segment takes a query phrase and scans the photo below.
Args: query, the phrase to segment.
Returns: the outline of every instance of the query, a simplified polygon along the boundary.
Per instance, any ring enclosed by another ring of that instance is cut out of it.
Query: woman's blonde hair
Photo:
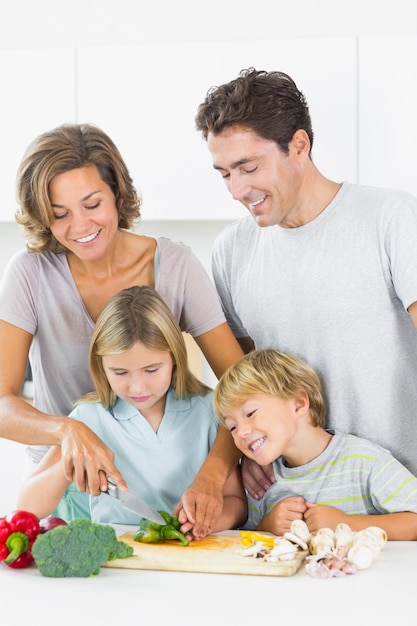
[[[317,374],[300,359],[276,350],[256,350],[247,354],[231,366],[227,370],[220,379],[214,391],[214,407],[219,422],[224,425],[230,409],[240,405],[253,395],[263,393],[285,399],[298,398],[302,392],[306,393],[309,399],[312,421],[314,426],[324,427],[326,409],[321,389],[321,384]]]
[[[177,398],[184,398],[193,395],[205,395],[211,390],[193,375],[189,368],[185,341],[180,328],[168,307],[156,290],[147,286],[135,286],[120,291],[109,300],[97,320],[90,344],[89,353],[89,367],[96,391],[86,395],[82,401],[99,401],[105,408],[111,408],[117,399],[116,395],[110,386],[102,364],[103,357],[123,353],[130,349],[137,342],[144,344],[148,349],[172,353],[174,365],[171,385],[175,390]]]
[[[16,222],[24,227],[26,247],[31,252],[51,251],[57,253],[68,251],[57,242],[51,232],[50,227],[55,218],[49,195],[50,183],[54,177],[72,170],[85,167],[96,167],[100,177],[111,189],[115,197],[119,227],[128,229],[132,227],[135,220],[139,218],[141,201],[134,186],[126,165],[113,141],[99,128],[90,124],[65,124],[39,135],[28,147],[18,169],[16,185],[17,198],[20,208],[15,215]]]

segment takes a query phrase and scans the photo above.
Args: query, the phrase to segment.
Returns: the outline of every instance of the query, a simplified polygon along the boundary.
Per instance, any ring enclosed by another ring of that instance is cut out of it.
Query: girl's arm
[[[49,515],[53,512],[67,489],[72,484],[65,476],[60,447],[54,445],[46,454],[33,472],[23,480],[18,496],[17,505],[17,509],[31,511],[40,519]]]

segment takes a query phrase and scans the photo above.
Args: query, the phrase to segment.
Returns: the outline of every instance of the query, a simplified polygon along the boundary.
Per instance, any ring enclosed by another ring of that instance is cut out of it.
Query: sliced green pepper
[[[134,536],[135,541],[147,543],[155,543],[170,539],[178,539],[183,545],[187,546],[189,543],[184,534],[179,531],[180,525],[177,516],[173,516],[164,511],[158,511],[166,522],[165,525],[156,523],[142,517],[139,527]]]

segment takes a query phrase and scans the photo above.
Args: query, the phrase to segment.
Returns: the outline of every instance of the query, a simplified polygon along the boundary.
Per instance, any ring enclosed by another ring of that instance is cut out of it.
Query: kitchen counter
[[[16,571],[0,564],[0,584],[3,614],[10,624],[27,623],[33,626],[42,626],[46,624],[71,625],[128,626],[160,624],[167,626],[232,626],[244,624],[281,623],[314,626],[350,625],[356,620],[359,625],[383,623],[406,623],[412,626],[417,625],[415,564],[417,560],[417,542],[387,542],[379,558],[370,568],[350,576],[320,580],[306,575],[303,566],[295,576],[281,577],[192,573],[102,568],[98,576],[90,578],[69,578],[53,579],[42,577],[36,567]],[[133,528],[119,525],[116,529],[118,536]]]

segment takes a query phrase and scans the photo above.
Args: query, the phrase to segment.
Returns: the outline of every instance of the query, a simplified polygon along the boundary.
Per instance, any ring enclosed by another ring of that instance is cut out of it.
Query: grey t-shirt
[[[291,353],[307,362],[320,375],[328,408],[328,426],[369,439],[388,449],[413,472],[417,474],[417,332],[406,309],[417,299],[417,199],[406,192],[380,189],[344,183],[335,198],[317,218],[299,228],[259,227],[250,215],[227,227],[216,239],[213,254],[213,276],[232,330],[237,337],[250,336],[258,349],[271,348]]]
[[[22,250],[15,254],[6,267],[0,286],[0,318],[34,335],[30,351],[30,359],[34,384],[34,406],[48,414],[59,415],[68,415],[79,397],[93,389],[87,361],[88,348],[94,324],[83,303],[69,268],[66,255],[49,253],[32,253]],[[171,309],[182,330],[196,337],[225,322],[225,317],[212,281],[200,262],[187,245],[160,236],[157,241],[156,288]]]

